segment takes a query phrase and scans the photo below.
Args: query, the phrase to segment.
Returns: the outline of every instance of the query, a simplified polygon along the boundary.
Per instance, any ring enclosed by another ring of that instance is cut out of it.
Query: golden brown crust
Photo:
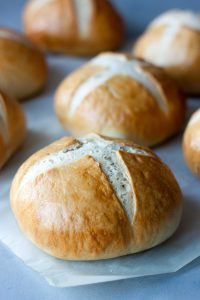
[[[193,173],[200,178],[200,117],[199,120],[191,124],[189,123],[186,128],[184,133],[183,140],[183,151],[186,162],[188,166]]]
[[[178,132],[182,126],[185,116],[185,98],[178,88],[175,82],[165,74],[163,70],[147,64],[141,68],[150,76],[154,83],[161,91],[165,100],[165,104],[168,112],[164,112],[154,98],[147,89],[131,77],[119,75],[114,76],[90,92],[83,100],[76,110],[73,116],[69,115],[69,109],[74,95],[76,91],[86,80],[102,71],[102,67],[94,64],[87,64],[70,75],[60,84],[55,95],[55,110],[58,117],[64,127],[74,135],[83,135],[91,131],[105,135],[128,139],[132,139],[136,143],[148,146],[158,144]]]
[[[124,252],[124,248],[126,248],[130,242],[131,233],[127,218],[108,181],[98,165],[91,156],[87,156],[71,164],[66,165],[58,169],[53,169],[37,178],[28,185],[18,196],[21,200],[18,206],[13,207],[17,219],[23,220],[22,227],[31,237],[37,245],[51,254],[64,259],[74,259],[78,258],[87,260],[89,256],[91,259],[104,258],[105,252],[107,257],[112,257]],[[67,218],[64,219],[64,212],[59,211],[57,216],[58,218],[60,213],[63,220],[58,223],[52,217],[55,213],[50,211],[51,205],[53,210],[57,209],[53,205],[63,205],[63,211],[66,210]],[[41,210],[48,209],[44,204],[48,200],[49,209],[49,215],[43,213],[39,214]],[[35,203],[35,196],[37,193],[37,203]],[[30,214],[23,214],[27,210]],[[81,192],[80,194],[77,190],[77,186]]]
[[[133,232],[134,237],[133,246],[140,250],[152,247],[156,244],[163,242],[163,231],[165,231],[165,238],[171,236],[174,227],[177,227],[179,222],[182,209],[181,191],[172,173],[163,162],[154,157],[141,156],[124,152],[120,152],[120,156],[121,156],[129,173],[131,180],[135,199],[135,210],[134,219],[132,220]],[[166,228],[166,223],[170,217],[170,223]]]
[[[5,28],[0,28],[0,70],[1,68],[0,77],[0,88],[17,98],[20,99],[26,98],[36,93],[42,89],[46,80],[47,74],[47,70],[45,60],[43,55],[41,51],[30,41],[24,36],[12,30]]]
[[[28,172],[29,168],[33,165],[40,159],[41,159],[45,156],[50,154],[52,152],[56,152],[62,149],[64,149],[76,143],[76,139],[75,139],[71,137],[65,137],[51,144],[51,148],[49,148],[49,146],[43,148],[35,153],[27,160],[23,163],[23,168],[21,168],[19,169],[17,178],[15,178],[16,184],[17,185],[19,185],[23,178],[24,174]]]
[[[91,0],[92,12],[91,20],[90,21],[87,35],[81,36],[78,26],[78,14],[73,0],[58,0],[56,1],[48,1],[43,5],[35,9],[34,6],[34,1],[30,1],[25,8],[23,17],[24,21],[25,32],[34,42],[38,44],[47,51],[63,53],[68,53],[76,55],[90,55],[98,53],[102,51],[111,50],[116,48],[121,44],[124,29],[123,22],[121,18],[117,12],[107,0]]]
[[[186,27],[181,27],[177,33],[175,38],[168,45],[162,46],[165,33],[167,27],[163,25],[151,27],[136,41],[134,45],[133,50],[134,55],[139,58],[144,59],[154,64],[164,68],[167,73],[178,82],[178,83],[184,91],[190,94],[200,94],[200,86],[199,82],[200,74],[200,32],[196,30]],[[165,60],[161,58],[165,56]]]
[[[21,229],[33,243],[44,251],[56,257],[63,259],[84,260],[105,259],[137,252],[154,246],[168,238],[176,229],[180,220],[182,208],[182,197],[178,184],[170,171],[152,151],[122,140],[108,139],[101,136],[92,137],[102,142],[107,140],[147,151],[145,155],[137,153],[128,153],[124,151],[116,152],[122,165],[123,172],[128,176],[134,209],[133,218],[129,219],[126,211],[121,201],[116,195],[113,185],[103,170],[103,166],[96,161],[93,157],[87,154],[81,158],[70,163],[66,162],[58,166],[53,166],[49,169],[36,175],[32,174],[24,185],[23,180],[33,166],[42,159],[61,150],[65,151],[79,141],[72,138],[64,138],[52,144],[36,153],[23,164],[14,178],[11,189],[11,207]]]
[[[21,145],[25,138],[26,132],[26,122],[24,113],[21,107],[17,102],[17,101],[8,96],[4,93],[0,91],[0,109],[3,109],[3,114],[5,117],[3,121],[1,118],[0,126],[2,126],[2,132],[0,129],[0,168],[5,164],[10,157]]]

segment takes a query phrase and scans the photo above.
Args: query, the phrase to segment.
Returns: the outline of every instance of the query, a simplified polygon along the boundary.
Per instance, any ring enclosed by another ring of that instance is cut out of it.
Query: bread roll
[[[173,175],[166,165],[150,150],[126,141],[106,138],[102,136],[92,135],[78,139],[66,137],[59,140],[36,153],[21,166],[14,179],[11,189],[11,204],[12,210],[23,233],[38,247],[49,254],[62,259],[75,260],[89,260],[106,259],[137,252],[156,246],[171,236],[176,229],[180,221],[182,209],[182,198],[180,189]]]
[[[30,0],[26,6],[24,12],[24,25],[26,34],[35,42],[48,51],[62,53],[67,53],[75,55],[90,55],[98,53],[102,51],[111,50],[116,48],[121,44],[124,28],[122,19],[109,1],[105,0]]]
[[[0,91],[0,169],[5,164],[10,157],[19,147],[22,143],[25,137],[26,133],[26,126],[25,117],[23,111],[21,107],[16,100],[12,99],[4,93]]]
[[[47,74],[46,65],[44,57],[41,51],[30,41],[26,37],[21,34],[9,29],[4,28],[0,28],[0,89],[5,91],[17,98],[20,99],[26,98],[36,93],[43,87],[46,80]]]
[[[148,145],[154,145],[163,141],[178,132],[182,125],[185,115],[185,100],[182,94],[174,82],[160,69],[143,61],[137,60],[124,54],[104,53],[91,60],[90,62],[74,72],[70,75],[61,83],[56,92],[55,99],[55,107],[56,113],[63,126],[74,135],[79,136],[83,135],[92,131],[101,134],[114,137],[130,139],[139,144]]]
[[[192,116],[186,128],[183,139],[183,150],[185,159],[189,167],[194,174],[200,178],[200,109],[198,109]]]
[[[200,94],[200,15],[189,11],[173,10],[163,14],[154,20],[149,26],[146,31],[138,40],[134,46],[133,51],[134,55],[164,68],[169,75],[176,79],[185,92],[192,94]]]

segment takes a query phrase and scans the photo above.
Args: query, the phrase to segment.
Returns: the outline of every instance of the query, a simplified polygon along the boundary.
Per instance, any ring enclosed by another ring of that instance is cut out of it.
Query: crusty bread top
[[[23,45],[30,48],[36,47],[27,37],[20,33],[13,30],[11,30],[7,28],[1,27],[0,30],[0,39],[6,39],[14,41]]]
[[[180,31],[183,27],[194,30],[200,32],[200,14],[194,14],[196,13],[190,11],[176,10],[172,10],[162,14],[152,21],[147,29],[147,33],[149,29],[156,30],[156,27],[163,27],[164,25],[164,30],[159,41],[158,49],[163,53],[172,47],[173,49],[173,43]],[[163,66],[168,64],[168,56],[167,54],[163,55],[157,55],[156,58],[156,63],[157,65],[161,65]],[[150,48],[146,50],[147,53],[151,53],[151,51],[156,51]],[[178,60],[181,59],[183,54],[180,53],[180,57],[177,58]],[[184,50],[183,53],[185,53]]]
[[[77,17],[77,25],[79,33],[79,34],[82,38],[87,37],[90,32],[91,19],[93,14],[93,4],[91,0],[73,0],[74,9],[75,9]],[[41,9],[47,4],[52,4],[50,3],[54,2],[58,0],[32,0],[31,3],[31,9],[33,14],[36,10],[36,12]]]
[[[191,11],[177,10],[171,10],[162,14],[156,18],[150,23],[149,27],[159,26],[163,26],[164,25],[178,28],[183,27],[187,27],[196,30],[200,31],[200,14]]]
[[[118,153],[122,151],[139,155],[156,157],[151,151],[142,149],[138,146],[133,144],[128,145],[121,142],[117,143],[113,141],[93,134],[94,135],[88,135],[88,137],[75,140],[73,144],[69,144],[63,151],[63,149],[44,156],[31,166],[25,174],[20,183],[19,186],[18,192],[27,184],[43,173],[48,173],[51,169],[58,168],[78,160],[88,155],[93,157],[99,164],[112,185],[113,189],[125,210],[131,222],[133,217],[132,204],[132,198],[131,187],[120,159]]]
[[[120,45],[122,41],[124,30],[124,25],[121,17],[112,5],[110,1],[106,0],[30,0],[25,7],[23,17],[26,34],[37,44],[45,50],[60,53],[70,53],[74,55],[90,55],[99,53],[103,51],[114,49]]]
[[[26,98],[34,94],[39,91],[43,87],[46,80],[47,74],[47,69],[45,59],[43,54],[37,46],[24,35],[8,28],[0,28],[0,70],[1,68],[0,77],[0,89],[6,92],[7,94],[12,95],[19,100],[20,99]]]
[[[31,2],[32,7],[32,11],[36,10],[36,11],[44,6],[49,3],[57,1],[58,0],[32,0],[28,1]]]
[[[70,117],[74,114],[77,108],[86,96],[93,90],[107,81],[111,78],[115,76],[128,76],[143,85],[150,93],[158,103],[161,109],[165,112],[167,111],[168,107],[166,104],[166,99],[161,88],[156,84],[152,76],[147,73],[143,67],[150,65],[143,61],[121,54],[108,53],[104,53],[99,55],[95,58],[91,60],[90,65],[98,66],[102,68],[100,71],[92,75],[80,85],[71,99],[68,113]]]
[[[200,108],[194,112],[189,121],[188,126],[190,126],[200,121]]]
[[[89,260],[109,258],[136,252],[155,246],[169,237],[176,229],[180,221],[182,209],[182,198],[180,189],[172,173],[154,153],[148,149],[123,140],[112,139],[97,135],[90,135],[83,138],[77,139],[65,137],[41,150],[28,159],[20,168],[13,181],[11,189],[11,207],[22,230],[32,242],[51,255],[64,259]]]

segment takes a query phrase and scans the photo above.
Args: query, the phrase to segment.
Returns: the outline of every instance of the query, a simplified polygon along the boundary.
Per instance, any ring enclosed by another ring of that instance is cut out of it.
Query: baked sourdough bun
[[[135,56],[139,57],[164,68],[180,85],[183,89],[185,91],[190,94],[200,94],[200,15],[189,11],[173,10],[163,14],[154,20],[149,26],[146,31],[138,40],[134,46],[133,52]]]
[[[47,74],[46,65],[44,57],[41,51],[30,41],[26,37],[21,34],[9,29],[4,28],[0,28],[0,89],[7,91],[15,97],[19,99],[26,98],[39,91],[43,86],[46,80]]]
[[[183,139],[183,150],[185,159],[189,167],[194,174],[200,178],[200,109],[198,109],[192,116],[186,128]]]
[[[49,254],[62,259],[77,260],[89,260],[106,259],[138,252],[155,246],[167,239],[174,233],[180,221],[182,209],[182,197],[180,189],[173,175],[166,165],[150,150],[126,141],[106,138],[102,136],[91,135],[83,138],[77,139],[66,136],[36,153],[23,164],[15,176],[11,189],[11,207],[21,229],[28,238],[38,247]]]
[[[25,137],[26,133],[26,126],[25,117],[22,109],[18,102],[0,91],[0,169],[5,164],[10,157],[19,147],[22,143]]]
[[[24,25],[26,34],[35,42],[48,51],[62,53],[67,53],[75,55],[90,55],[98,53],[102,51],[111,50],[117,48],[121,43],[123,36],[124,28],[122,19],[109,1],[105,0],[31,0],[26,6],[24,12]]]
[[[76,136],[80,136],[92,131],[101,134],[114,137],[130,139],[139,144],[148,145],[154,145],[163,141],[178,132],[182,125],[185,115],[185,100],[182,94],[173,80],[167,76],[163,70],[143,61],[138,60],[124,54],[104,53],[91,60],[90,62],[74,72],[70,75],[61,83],[56,92],[55,99],[55,109],[57,115],[64,127]]]

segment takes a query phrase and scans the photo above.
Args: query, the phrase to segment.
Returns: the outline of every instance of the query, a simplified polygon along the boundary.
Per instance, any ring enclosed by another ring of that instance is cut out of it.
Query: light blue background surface
[[[18,300],[29,299],[27,300],[54,299],[71,299],[88,299],[86,300],[110,299],[200,299],[200,258],[196,260],[178,272],[173,274],[125,280],[114,282],[81,287],[59,289],[51,287],[37,274],[28,268],[8,250],[0,243],[0,300],[14,299]],[[142,32],[145,27],[152,18],[164,10],[171,8],[186,8],[200,10],[200,2],[196,0],[191,1],[177,0],[164,1],[156,0],[147,1],[143,0],[115,0],[116,5],[120,8],[121,12],[126,19],[128,29],[127,32],[128,41],[126,46],[129,47],[134,36]],[[21,25],[20,17],[22,8],[25,1],[21,0],[8,0],[6,1],[0,0],[0,25],[5,25],[20,29]],[[57,73],[58,77],[54,80],[53,85],[56,85],[62,75]],[[46,97],[52,97],[50,90],[46,93]],[[51,86],[51,78],[50,80],[49,87]],[[31,102],[28,106],[31,108]]]

